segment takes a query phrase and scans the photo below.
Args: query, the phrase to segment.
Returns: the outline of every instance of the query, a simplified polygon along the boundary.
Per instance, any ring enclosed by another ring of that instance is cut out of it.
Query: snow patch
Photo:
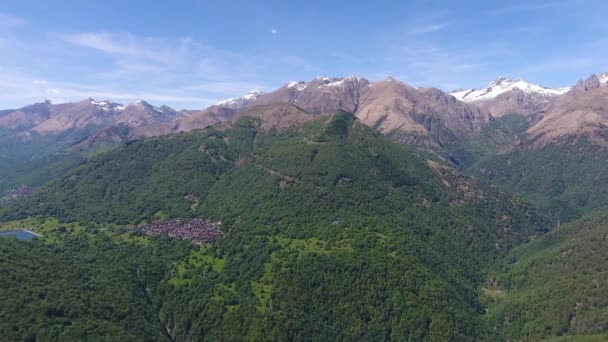
[[[344,86],[346,82],[356,82],[367,81],[367,80],[361,77],[355,76],[347,76],[349,77],[341,78],[316,77],[318,78],[314,79],[321,82],[322,84],[318,86],[318,88],[327,87],[337,87]]]
[[[599,75],[598,78],[601,85],[604,86],[608,84],[608,73],[603,73]]]
[[[520,79],[511,80],[501,76],[489,84],[485,89],[477,90],[473,89],[456,91],[449,94],[464,102],[474,102],[488,100],[492,99],[504,93],[514,89],[518,89],[528,94],[537,94],[548,97],[552,97],[561,95],[569,91],[572,87],[554,88],[548,88],[538,85],[530,83]]]
[[[218,106],[225,107],[233,109],[238,109],[243,107],[255,100],[256,100],[261,96],[265,94],[263,91],[257,90],[253,90],[245,95],[241,97],[235,98],[230,98],[219,102],[214,105]]]
[[[287,88],[295,88],[295,90],[300,91],[304,90],[307,86],[307,83],[303,81],[292,81],[287,84]]]
[[[122,110],[126,107],[122,105],[108,100],[96,100],[95,98],[91,97],[89,99],[90,103],[96,106],[100,109],[104,111],[120,111]]]

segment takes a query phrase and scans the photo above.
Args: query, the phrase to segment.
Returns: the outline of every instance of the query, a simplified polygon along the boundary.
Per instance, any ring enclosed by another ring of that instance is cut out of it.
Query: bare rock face
[[[91,126],[107,126],[112,123],[115,112],[114,108],[106,109],[99,106],[89,99],[74,103],[67,103],[52,105],[50,107],[50,115],[48,119],[31,129],[40,133],[58,133],[66,131],[70,129],[79,129]]]
[[[407,135],[411,133],[418,135],[426,135],[435,129],[435,123],[443,125],[460,137],[470,136],[477,133],[491,119],[490,115],[476,107],[461,102],[436,89],[415,89],[393,78],[373,83],[364,78],[351,76],[346,78],[338,78],[318,77],[309,82],[299,81],[290,82],[276,91],[261,96],[249,106],[283,103],[290,103],[313,115],[324,115],[340,110],[354,113],[364,123],[386,134],[394,134]]]
[[[157,124],[169,121],[174,120],[178,117],[178,113],[173,109],[167,106],[155,107],[142,100],[138,100],[130,104],[120,111],[114,120],[113,125],[125,125],[131,127],[135,127],[139,126]]]
[[[309,82],[290,82],[281,88],[274,92],[263,95],[251,105],[257,105],[279,103],[290,103],[298,106],[307,112],[317,115],[320,115],[332,113],[339,109],[351,112],[356,112],[358,108],[358,104],[362,93],[370,82],[364,78],[352,76],[351,77],[341,78],[318,77]]]
[[[302,125],[303,124],[314,119],[316,115],[308,113],[301,108],[295,105],[287,103],[274,103],[276,104],[257,105],[250,108],[238,116],[241,117],[251,117],[259,120],[261,128],[266,130],[284,128]]]
[[[553,97],[549,97],[535,93],[526,93],[519,89],[514,89],[500,95],[489,101],[483,101],[477,104],[478,107],[490,113],[496,117],[500,117],[509,114],[531,115],[545,112],[552,102]]]
[[[12,131],[16,134],[26,134],[30,131],[42,134],[55,134],[65,132],[69,130],[92,129],[99,131],[117,125],[132,127],[157,124],[174,120],[178,117],[179,113],[167,106],[157,107],[152,106],[144,101],[138,100],[126,106],[109,101],[101,101],[90,98],[79,102],[71,103],[52,104],[48,101],[28,106],[15,110],[0,111],[0,128]]]
[[[368,126],[373,127],[385,134],[397,134],[433,135],[437,130],[445,127],[458,137],[469,137],[479,133],[484,126],[491,120],[491,115],[474,106],[461,102],[437,89],[416,89],[393,79],[388,79],[370,85],[363,95],[359,109],[356,113],[357,117]]]
[[[22,131],[30,129],[42,123],[50,118],[51,114],[51,104],[48,100],[44,102],[31,105],[15,110],[6,110],[0,111],[0,128],[1,128],[13,131]]]
[[[174,120],[164,122],[160,124],[142,125],[133,129],[130,135],[130,139],[132,140],[150,137],[190,131],[205,128],[223,122],[231,120],[236,115],[236,110],[231,108],[223,107],[215,105],[200,111],[182,111],[178,117]]]
[[[253,90],[246,95],[236,98],[230,98],[219,102],[214,105],[218,107],[228,108],[234,110],[239,110],[245,108],[250,104],[255,101],[260,97],[265,94],[263,91],[257,90]]]
[[[468,103],[474,104],[485,111],[489,111],[494,117],[499,117],[508,114],[518,114],[525,115],[538,114],[544,112],[553,100],[571,90],[571,87],[555,88],[549,88],[539,85],[527,82],[521,79],[510,79],[503,77],[498,77],[485,88],[478,90],[463,90],[455,91],[450,94],[459,100]]]
[[[573,90],[578,94],[586,92],[601,87],[602,85],[598,76],[594,74],[595,75],[591,75],[588,79],[584,80],[579,80],[577,84],[574,88]]]
[[[580,82],[574,90],[555,101],[541,120],[527,130],[529,142],[530,140],[534,146],[542,146],[567,135],[578,135],[587,134],[591,137],[592,141],[600,145],[608,146],[607,134],[608,130],[608,87],[598,85],[596,76],[586,81]]]

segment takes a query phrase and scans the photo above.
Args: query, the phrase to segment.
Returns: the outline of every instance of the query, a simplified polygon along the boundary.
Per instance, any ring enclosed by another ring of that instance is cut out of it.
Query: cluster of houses
[[[8,191],[4,197],[4,200],[14,200],[22,198],[28,197],[33,194],[34,190],[33,188],[23,185],[21,187]]]
[[[178,239],[187,240],[200,244],[205,244],[217,240],[221,234],[218,223],[213,223],[203,219],[188,219],[190,220],[172,219],[174,220],[162,221],[158,221],[148,224],[134,226],[135,230],[141,231],[150,234],[158,235],[167,233],[170,236]]]

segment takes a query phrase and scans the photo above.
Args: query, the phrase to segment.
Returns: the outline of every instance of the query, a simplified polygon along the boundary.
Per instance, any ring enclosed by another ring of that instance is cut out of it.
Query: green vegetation
[[[504,150],[508,150],[512,145],[517,144],[524,139],[526,131],[532,123],[538,120],[538,117],[534,115],[526,116],[515,114],[508,114],[495,119],[487,126],[483,130],[479,136],[473,139],[467,139],[455,142],[450,150],[450,160],[456,163],[462,169],[474,169],[482,162],[499,154]]]
[[[41,135],[35,132],[28,133],[28,135],[16,134],[12,131],[0,130],[0,179],[0,198],[5,191],[22,184],[33,187],[37,187],[52,179],[59,177],[69,169],[84,161],[88,155],[84,153],[69,149],[71,145],[85,138],[91,133],[91,129],[83,129],[79,130],[69,130],[60,134],[47,134]]]
[[[514,250],[504,271],[493,278],[483,296],[489,311],[487,320],[499,334],[500,338],[515,340],[539,340],[553,336],[567,335],[555,341],[583,340],[605,340],[606,336],[583,336],[608,333],[608,294],[605,289],[608,277],[608,215],[604,213],[596,213],[578,221],[560,227],[527,245]],[[492,292],[501,292],[500,296],[492,296]]]
[[[163,237],[146,246],[124,243],[93,230],[87,233],[60,225],[61,229],[44,231],[51,240],[45,238],[27,242],[21,242],[8,238],[0,238],[0,276],[2,280],[0,295],[2,302],[0,309],[0,336],[6,341],[69,340],[170,340],[158,318],[158,306],[162,299],[162,281],[170,272],[172,263],[188,253],[190,246],[186,243]]]
[[[536,204],[550,210],[554,213],[556,223],[560,220],[564,222],[576,219],[591,211],[608,206],[608,170],[606,164],[608,157],[608,150],[589,141],[588,137],[582,136],[578,138],[564,138],[560,142],[535,149],[529,149],[525,147],[517,148],[509,153],[495,155],[480,162],[470,171],[504,188],[520,194]]]
[[[88,247],[72,244],[72,234],[51,236],[27,246],[31,262],[47,257],[48,267],[64,260],[51,258],[45,248],[60,248],[68,265],[81,263],[85,255],[97,255],[95,263],[84,265],[126,284],[133,294],[133,319],[142,319],[142,324],[109,324],[90,333],[100,339],[118,329],[128,340],[136,327],[143,330],[138,336],[162,339],[166,327],[174,340],[476,340],[487,336],[483,307],[478,295],[486,273],[513,248],[549,230],[548,219],[526,203],[438,163],[428,161],[358,122],[348,113],[337,113],[296,128],[267,132],[260,131],[258,121],[244,118],[225,131],[213,129],[136,142],[95,157],[41,188],[34,197],[2,207],[0,217],[5,220],[52,216],[81,228]],[[123,232],[120,225],[137,223],[159,217],[196,217],[222,221],[223,237],[212,245],[200,247],[171,241],[165,237],[151,238]],[[136,289],[137,273],[150,267],[153,274],[144,278],[151,295]],[[32,336],[25,321],[17,321],[16,327],[7,327],[18,339]],[[102,293],[115,290],[111,281],[96,286]],[[120,290],[103,303],[123,303]],[[65,269],[58,278],[77,276]],[[72,294],[78,298],[88,291],[84,288]],[[56,328],[60,337],[72,333]],[[18,292],[14,298],[24,298],[28,292]],[[18,281],[8,287],[15,291]]]

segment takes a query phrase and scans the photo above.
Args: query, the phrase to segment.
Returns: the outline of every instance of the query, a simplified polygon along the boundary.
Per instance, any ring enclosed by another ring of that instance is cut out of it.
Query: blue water
[[[18,240],[30,240],[36,237],[38,237],[37,235],[27,231],[23,230],[10,230],[12,231],[8,231],[0,232],[0,237],[13,237],[17,239]]]

